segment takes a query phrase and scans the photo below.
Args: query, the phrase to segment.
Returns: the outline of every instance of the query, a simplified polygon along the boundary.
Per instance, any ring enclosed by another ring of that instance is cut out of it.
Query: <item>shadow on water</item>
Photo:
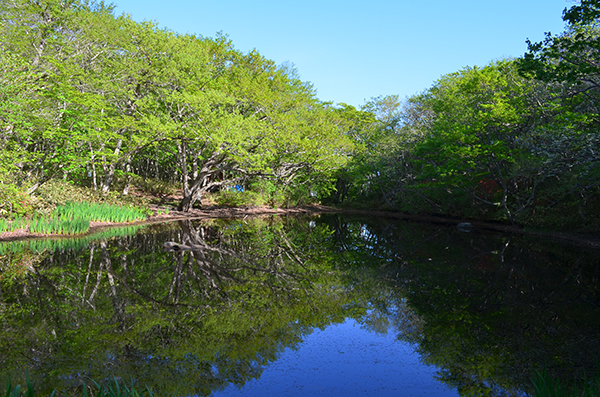
[[[324,215],[320,217],[278,217],[242,220],[183,221],[151,226],[122,237],[102,237],[73,248],[59,247],[40,249],[5,247],[0,254],[0,369],[15,380],[26,370],[36,379],[41,393],[66,388],[76,392],[87,379],[102,380],[115,375],[169,393],[208,395],[231,384],[240,386],[259,376],[287,348],[297,347],[312,331],[353,319],[374,332],[395,332],[398,338],[415,345],[423,361],[439,368],[437,378],[463,395],[519,395],[532,392],[533,371],[544,369],[565,384],[594,373],[600,350],[600,251],[505,235],[471,232],[387,219],[366,219]],[[165,241],[185,245],[194,249],[168,253],[163,249]]]

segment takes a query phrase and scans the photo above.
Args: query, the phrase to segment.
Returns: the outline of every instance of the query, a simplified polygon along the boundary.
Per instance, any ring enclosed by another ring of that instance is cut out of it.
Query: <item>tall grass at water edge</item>
[[[69,202],[56,208],[54,212],[58,217],[71,219],[80,218],[86,219],[93,221],[121,223],[144,219],[149,215],[148,210],[132,207],[118,206],[106,204],[90,203],[77,203]]]
[[[27,229],[32,233],[50,234],[71,235],[83,234],[89,231],[91,221],[122,223],[145,219],[149,214],[148,210],[138,208],[94,203],[77,203],[70,202],[59,206],[47,217],[41,217],[35,216],[30,220],[19,217],[10,222],[4,219],[0,220],[0,232],[8,231],[11,232],[20,229]]]
[[[534,397],[600,397],[600,368],[598,373],[595,378],[590,379],[592,380],[584,379],[579,383],[577,382],[573,385],[568,385],[564,384],[559,381],[554,379],[544,371],[542,372],[537,372],[536,376],[533,380],[534,390]]]
[[[92,385],[88,386],[83,381],[83,388],[81,393],[82,397],[156,397],[165,397],[169,396],[165,392],[159,393],[154,392],[149,388],[136,388],[133,379],[130,386],[114,377],[112,380],[101,385],[92,380]],[[35,388],[35,383],[31,383],[28,377],[26,377],[26,388],[22,389],[20,385],[13,386],[8,378],[7,383],[6,394],[0,397],[33,397],[36,395]],[[56,389],[49,395],[52,397],[56,394]]]
[[[0,220],[0,232],[7,231],[13,231],[24,228],[27,226],[28,222],[25,218],[19,216],[9,222],[8,220],[4,219]]]
[[[90,220],[81,217],[71,218],[52,216],[48,218],[35,218],[28,224],[29,231],[33,233],[52,234],[73,235],[82,234],[89,231],[90,224]]]

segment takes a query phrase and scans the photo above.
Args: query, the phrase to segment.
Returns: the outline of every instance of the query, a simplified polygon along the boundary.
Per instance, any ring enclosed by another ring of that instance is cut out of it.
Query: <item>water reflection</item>
[[[275,363],[266,368],[259,379],[250,380],[242,389],[232,385],[221,392],[214,393],[214,397],[295,396],[401,396],[408,395],[415,396],[448,397],[457,396],[458,393],[435,379],[436,367],[424,365],[420,360],[414,345],[396,340],[394,332],[371,332],[353,319],[348,319],[345,323],[330,326],[323,330],[318,330],[307,336],[297,349],[286,349]]]
[[[36,253],[24,251],[3,258],[1,302],[4,333],[0,337],[0,368],[11,369],[13,377],[25,368],[37,378],[41,392],[48,392],[54,388],[79,387],[83,378],[104,379],[111,375],[128,378],[131,373],[140,384],[171,393],[179,386],[182,394],[207,395],[229,383],[240,384],[259,376],[265,364],[274,361],[283,348],[297,345],[313,328],[343,321],[351,301],[335,273],[328,271],[330,264],[310,262],[306,247],[313,246],[329,232],[325,228],[305,230],[294,220],[274,218],[266,221],[231,222],[200,224],[181,222],[133,236],[94,242],[86,249]],[[165,241],[178,241],[195,249],[174,253],[161,251]]]
[[[597,373],[596,368],[600,354],[600,279],[599,252],[550,242],[497,234],[463,233],[453,228],[430,229],[397,222],[351,222],[333,219],[331,224],[338,241],[343,241],[350,268],[360,268],[359,262],[375,264],[373,280],[385,279],[397,294],[404,297],[423,325],[400,333],[400,338],[417,342],[424,361],[440,367],[439,377],[441,381],[458,389],[461,395],[501,395],[529,391],[534,369],[545,369],[565,383],[572,383],[574,379]],[[364,250],[359,261],[348,249],[362,243],[365,238],[362,229],[366,223],[377,240],[373,251]],[[384,299],[379,307],[387,314]],[[364,279],[364,268],[357,277]]]
[[[0,248],[0,319],[4,332],[0,334],[0,368],[15,379],[26,370],[37,379],[42,392],[68,387],[76,391],[87,378],[102,380],[114,375],[169,393],[209,395],[230,385],[241,386],[257,378],[285,352],[300,346],[312,332],[352,319],[374,333],[389,334],[415,347],[424,361],[440,369],[436,376],[443,384],[463,394],[507,395],[530,391],[532,371],[544,367],[566,382],[593,372],[599,356],[600,314],[599,252],[503,235],[459,232],[455,229],[382,219],[355,219],[337,216],[293,217],[201,222],[181,222],[155,226],[118,238],[103,237],[80,247],[37,250]],[[164,251],[165,242],[174,242],[180,249]]]

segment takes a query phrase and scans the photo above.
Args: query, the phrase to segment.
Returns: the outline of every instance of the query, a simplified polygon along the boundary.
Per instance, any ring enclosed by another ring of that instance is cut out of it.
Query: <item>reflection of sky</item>
[[[344,324],[331,326],[322,331],[316,330],[301,344],[297,350],[287,349],[282,353],[279,360],[266,368],[259,379],[250,381],[241,390],[232,385],[221,392],[213,393],[214,397],[243,396],[412,396],[458,396],[457,391],[451,389],[434,379],[436,368],[421,363],[418,355],[410,344],[396,340],[393,332],[384,335],[364,330],[353,320],[347,320]]]

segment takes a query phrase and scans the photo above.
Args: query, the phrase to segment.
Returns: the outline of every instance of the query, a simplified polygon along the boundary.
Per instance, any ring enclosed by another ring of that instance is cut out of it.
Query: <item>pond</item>
[[[225,396],[280,395],[401,395],[446,396],[469,395],[531,395],[533,376],[541,370],[566,383],[595,374],[600,355],[600,251],[546,240],[476,230],[468,233],[452,227],[390,219],[323,215],[173,222],[143,227],[112,229],[103,234],[77,239],[0,243],[0,376],[19,382],[27,371],[43,395],[55,389],[80,396],[83,383],[118,378],[171,395]],[[188,250],[165,250],[168,241]]]

